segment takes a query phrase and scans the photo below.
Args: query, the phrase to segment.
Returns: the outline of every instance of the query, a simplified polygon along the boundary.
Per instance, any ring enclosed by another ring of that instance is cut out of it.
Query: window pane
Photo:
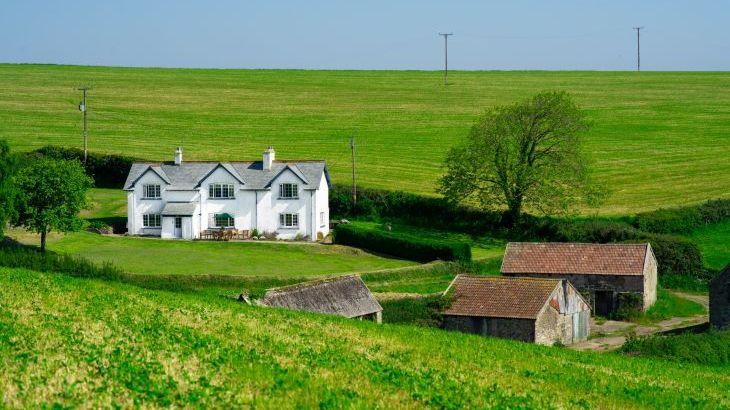
[[[213,197],[214,195],[214,184],[210,184],[209,187],[209,197]]]

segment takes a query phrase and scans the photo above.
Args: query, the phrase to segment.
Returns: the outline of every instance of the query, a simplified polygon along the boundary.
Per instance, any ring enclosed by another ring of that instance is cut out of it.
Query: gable
[[[299,183],[303,185],[308,185],[309,182],[299,169],[295,166],[287,165],[273,177],[266,186],[268,188],[275,186],[280,183]]]
[[[243,185],[244,181],[235,169],[228,164],[219,163],[215,167],[202,177],[199,180],[195,188],[198,188],[210,183],[238,183]]]
[[[170,183],[169,179],[162,170],[158,167],[151,165],[144,164],[143,166],[139,166],[137,170],[132,169],[125,184],[125,190],[132,190],[139,183],[156,183],[161,185],[165,185]]]

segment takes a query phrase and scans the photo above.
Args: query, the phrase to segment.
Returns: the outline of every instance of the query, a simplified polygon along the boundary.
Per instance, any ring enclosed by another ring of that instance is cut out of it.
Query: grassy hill
[[[0,392],[3,405],[13,407],[89,406],[93,407],[182,406],[202,407],[325,408],[421,407],[568,408],[714,408],[730,406],[730,376],[725,369],[608,354],[586,353],[406,326],[384,325],[250,306],[215,297],[143,290],[127,285],[22,270],[0,269]]]
[[[123,153],[149,159],[171,159],[174,146],[183,144],[187,159],[227,159],[258,158],[264,147],[273,143],[280,158],[326,158],[336,182],[349,182],[349,135],[357,135],[359,182],[367,186],[433,194],[446,150],[466,134],[473,120],[485,107],[512,102],[548,88],[571,91],[594,123],[585,147],[595,162],[598,179],[606,181],[614,193],[600,213],[621,214],[730,196],[730,162],[720,160],[730,155],[730,73],[572,72],[451,72],[451,85],[444,88],[440,72],[154,69],[27,65],[0,65],[0,137],[9,139],[15,150],[29,150],[47,144],[80,146],[82,122],[76,107],[80,94],[74,87],[88,82],[95,87],[90,96],[90,150]]]

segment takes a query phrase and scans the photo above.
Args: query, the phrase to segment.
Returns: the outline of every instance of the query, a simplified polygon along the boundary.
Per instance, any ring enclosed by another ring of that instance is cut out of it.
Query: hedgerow
[[[718,223],[730,218],[730,200],[722,199],[711,200],[699,205],[679,208],[667,208],[638,214],[634,220],[634,226],[639,229],[647,232],[667,234],[688,234],[704,225]]]
[[[471,248],[467,243],[445,240],[439,241],[379,231],[348,225],[341,224],[334,229],[334,239],[335,243],[358,247],[415,261],[427,262],[439,259],[449,261],[460,261],[467,262],[471,260]]]
[[[77,160],[82,163],[87,174],[94,179],[94,185],[99,188],[111,188],[122,189],[132,164],[138,159],[132,157],[112,154],[102,154],[89,151],[85,165],[83,159],[84,155],[82,149],[56,146],[44,146],[25,155],[34,156],[41,156],[56,159]]]

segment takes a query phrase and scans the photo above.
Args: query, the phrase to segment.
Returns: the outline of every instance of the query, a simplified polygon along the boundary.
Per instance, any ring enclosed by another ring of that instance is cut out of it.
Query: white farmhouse
[[[269,147],[263,154],[263,161],[233,162],[183,162],[182,148],[178,146],[173,162],[133,164],[124,186],[128,194],[128,219],[127,226],[129,235],[150,235],[164,238],[199,239],[202,232],[212,229],[228,228],[262,232],[276,232],[279,239],[293,239],[297,236],[306,236],[313,240],[326,236],[329,231],[329,209],[328,205],[329,175],[324,161],[276,161],[274,147]]]

